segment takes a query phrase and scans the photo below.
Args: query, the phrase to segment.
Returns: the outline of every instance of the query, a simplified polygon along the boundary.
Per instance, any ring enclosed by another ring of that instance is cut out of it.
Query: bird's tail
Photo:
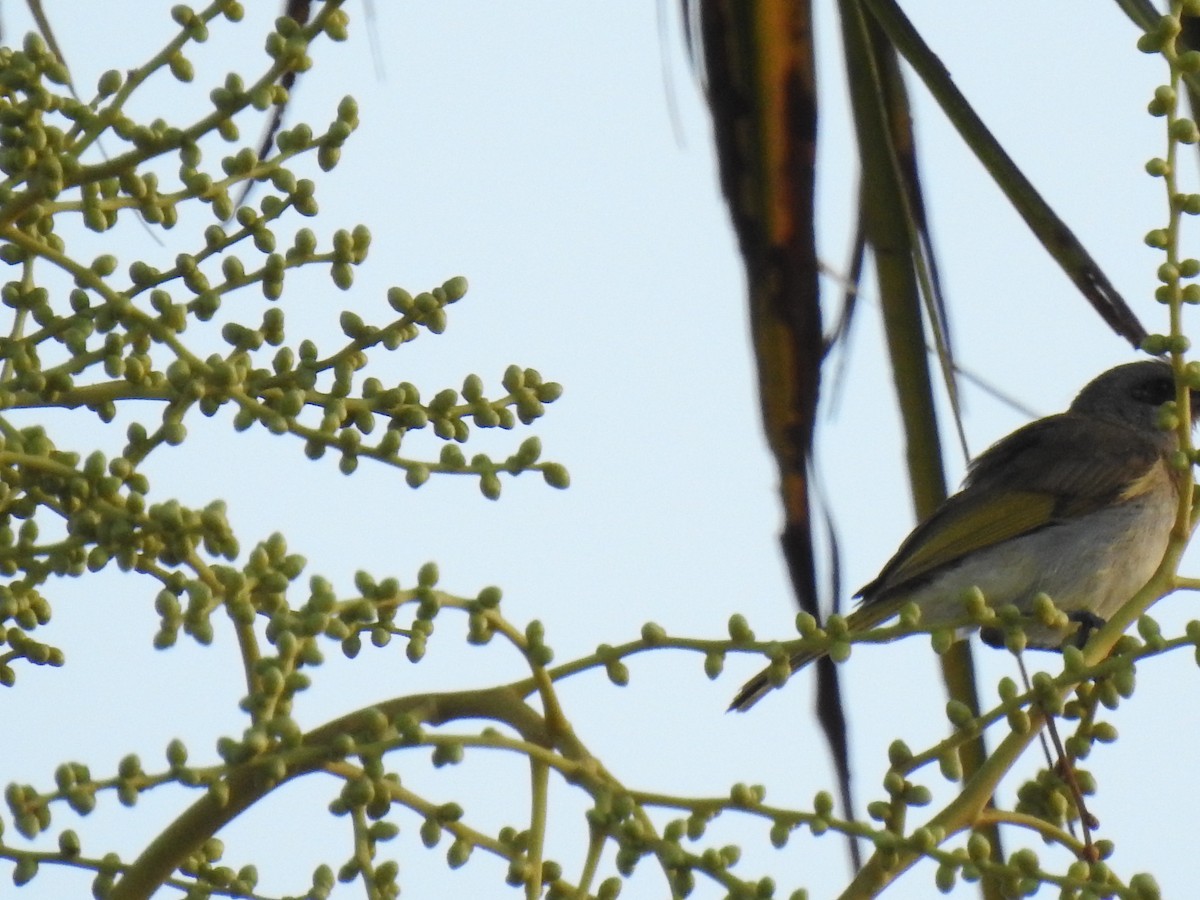
[[[770,674],[772,669],[768,668],[760,672],[746,683],[735,696],[727,711],[745,712],[777,686],[773,684]],[[790,673],[793,673],[819,658],[828,654],[828,650],[823,651],[809,651],[793,655],[789,660]]]
[[[881,602],[877,601],[864,604],[846,618],[846,626],[849,633],[853,634],[873,627],[896,613],[900,604],[889,600]],[[774,688],[779,686],[772,680],[772,669],[768,667],[749,680],[739,691],[727,711],[744,712],[748,710]],[[828,655],[829,648],[819,650],[809,650],[796,653],[788,661],[790,673],[794,673],[817,659]]]

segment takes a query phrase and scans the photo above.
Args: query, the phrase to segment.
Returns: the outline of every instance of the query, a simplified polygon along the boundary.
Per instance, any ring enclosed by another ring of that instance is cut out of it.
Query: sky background
[[[397,471],[364,462],[352,479],[338,474],[335,456],[312,464],[297,440],[230,431],[228,418],[189,419],[189,442],[149,461],[154,495],[198,506],[223,497],[245,550],[276,530],[320,573],[349,594],[356,569],[412,584],[421,563],[437,560],[444,589],[467,596],[496,583],[512,622],[540,619],[560,662],[635,637],[649,619],[676,635],[723,637],[730,614],[744,613],[760,636],[792,637],[794,605],[778,549],[777,479],[759,424],[741,264],[718,186],[707,111],[686,59],[677,12],[668,0],[497,3],[375,2],[373,25],[351,1],[351,41],[314,48],[315,69],[300,79],[287,122],[328,123],[344,93],[357,97],[362,123],[333,175],[320,177],[318,235],[363,222],[373,231],[372,254],[345,295],[322,276],[287,282],[289,339],[326,334],[325,349],[340,343],[336,320],[345,307],[376,323],[388,320],[385,290],[396,283],[415,293],[462,273],[472,289],[450,312],[449,329],[374,361],[384,381],[414,381],[427,397],[475,372],[494,393],[508,363],[534,367],[566,389],[532,430],[476,436],[466,447],[506,455],[529,432],[573,474],[569,491],[552,491],[534,476],[506,480],[500,502],[485,501],[472,480],[441,476],[412,492]],[[1158,259],[1141,237],[1164,220],[1161,185],[1142,174],[1144,160],[1162,151],[1161,123],[1143,112],[1163,69],[1134,48],[1137,31],[1112,4],[1012,1],[987,8],[912,0],[902,5],[1008,151],[1095,257],[1152,331],[1166,329],[1165,313],[1151,298]],[[153,651],[155,584],[108,574],[53,587],[56,618],[45,634],[68,654],[63,670],[21,668],[6,707],[26,738],[7,742],[2,779],[50,788],[57,763],[77,759],[106,777],[128,751],[156,770],[169,739],[182,737],[198,764],[213,760],[216,737],[242,731],[240,668],[227,627],[212,646]],[[1045,415],[1063,409],[1084,381],[1133,354],[1093,313],[1012,212],[915,80],[909,78],[931,218],[961,363]],[[744,717],[724,714],[730,697],[762,661],[731,655],[723,678],[710,683],[698,656],[664,652],[630,660],[631,685],[620,690],[592,672],[559,685],[577,734],[627,786],[698,796],[724,795],[735,781],[766,784],[769,803],[804,808],[834,780],[811,710],[813,678],[803,673]],[[1180,836],[1193,828],[1199,679],[1187,652],[1139,667],[1139,693],[1112,716],[1122,740],[1088,759],[1101,791],[1091,802],[1121,875],[1152,870],[1168,898],[1195,884]],[[914,523],[874,294],[868,287],[834,404],[824,406],[817,453],[820,476],[840,529],[846,587],[869,582]],[[857,651],[843,670],[859,802],[875,799],[893,737],[921,749],[947,733],[935,659],[920,639]],[[414,691],[490,686],[523,674],[515,652],[464,646],[465,621],[445,614],[423,663],[412,667],[398,643],[346,663],[333,648],[295,713],[306,728],[365,704]],[[263,892],[302,893],[314,862],[348,857],[350,830],[323,811],[340,784],[317,776],[290,786],[227,829],[228,865],[258,862]],[[105,69],[138,66],[174,33],[166,3],[125,0],[119,6],[44,2],[83,95]],[[817,6],[822,97],[819,194],[822,258],[836,270],[847,257],[856,183],[833,3]],[[467,821],[485,831],[525,819],[527,769],[519,759],[472,752],[461,767],[433,771],[424,752],[392,757],[407,786],[465,807]],[[772,875],[782,897],[804,885],[814,898],[834,896],[849,876],[842,840],[798,833],[782,852],[769,847],[766,825],[727,817],[710,830],[707,843],[742,843],[741,876]],[[214,26],[190,88],[158,78],[131,107],[139,116],[191,120],[227,70],[257,74],[274,3],[249,3],[243,24]],[[501,863],[479,852],[457,873],[419,843],[417,818],[398,814],[401,881],[406,897],[511,896]],[[193,798],[156,790],[129,813],[108,796],[78,828],[86,851],[117,850],[127,859]],[[71,238],[68,246],[83,256],[107,250],[122,259],[170,260],[209,219],[185,220],[161,247],[131,219],[115,235]],[[584,849],[583,795],[556,782],[548,852],[574,878]],[[157,409],[130,409],[108,429],[81,415],[49,417],[59,447],[118,452],[129,420],[157,421]],[[966,430],[974,453],[1025,421],[1023,414],[967,387]],[[47,870],[21,897],[83,896],[86,881]],[[977,654],[986,703],[1012,660],[981,647]],[[1168,633],[1181,631],[1194,601],[1181,593],[1155,609]],[[647,862],[621,896],[657,899],[667,890]],[[932,867],[908,873],[887,896],[930,897]],[[30,25],[19,3],[4,5],[5,41],[15,42]],[[256,323],[264,302],[249,295],[225,307]],[[1039,759],[1032,752],[1004,787],[1007,798]],[[418,437],[405,449],[435,458],[439,442]],[[939,799],[950,796],[936,772],[923,773]],[[260,122],[247,118],[243,136],[257,142]],[[839,286],[824,282],[830,317]],[[964,465],[950,450],[952,484]],[[695,897],[721,896],[702,880]]]

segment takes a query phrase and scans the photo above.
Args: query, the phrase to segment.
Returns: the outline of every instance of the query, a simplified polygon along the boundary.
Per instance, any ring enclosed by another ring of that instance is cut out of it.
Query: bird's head
[[[1163,359],[1152,359],[1125,364],[1110,369],[1095,378],[1082,389],[1070,406],[1070,411],[1147,430],[1159,428],[1160,410],[1163,404],[1176,398],[1176,385],[1171,365]],[[1193,389],[1190,393],[1192,422],[1194,427],[1200,408],[1200,391]]]

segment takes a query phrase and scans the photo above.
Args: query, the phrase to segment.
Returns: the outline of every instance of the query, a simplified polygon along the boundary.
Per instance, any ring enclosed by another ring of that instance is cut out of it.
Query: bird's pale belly
[[[1069,614],[1085,611],[1100,619],[1106,619],[1147,583],[1165,554],[1175,514],[1174,491],[1159,491],[1073,521],[1054,525],[973,554],[968,560],[939,572],[935,577],[916,588],[908,599],[920,604],[923,624],[934,625],[959,620],[963,614],[962,598],[970,588],[978,587],[994,609],[1010,603],[1029,613],[1036,595],[1048,594],[1059,609]],[[1076,626],[1063,630],[1051,629],[1031,621],[1024,626],[1030,647],[1057,648]]]

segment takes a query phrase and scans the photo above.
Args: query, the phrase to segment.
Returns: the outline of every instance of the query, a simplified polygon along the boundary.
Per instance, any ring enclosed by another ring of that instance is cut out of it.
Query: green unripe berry
[[[1170,133],[1171,138],[1183,144],[1195,144],[1200,137],[1200,130],[1198,130],[1195,122],[1190,119],[1181,118],[1171,124]]]

